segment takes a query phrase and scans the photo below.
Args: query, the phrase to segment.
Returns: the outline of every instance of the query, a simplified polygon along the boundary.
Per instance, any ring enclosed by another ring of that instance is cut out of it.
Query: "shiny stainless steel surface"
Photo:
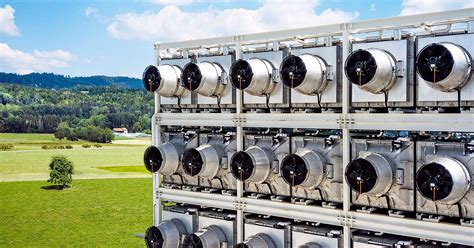
[[[160,231],[163,237],[163,247],[178,247],[181,243],[181,235],[186,235],[187,233],[185,225],[178,219],[170,219],[172,220],[167,220],[160,223],[157,227]]]
[[[246,245],[249,248],[276,248],[276,246],[274,242],[270,236],[264,233],[260,233],[251,236],[245,240],[242,244]]]
[[[441,81],[435,82],[424,80],[423,81],[431,87],[440,91],[445,92],[454,92],[464,87],[469,81],[471,77],[472,73],[472,60],[470,56],[465,49],[460,46],[453,43],[446,42],[442,42],[437,44],[444,47],[448,50],[452,57],[454,62],[452,69],[448,76]],[[419,74],[417,70],[418,76]]]
[[[197,89],[192,89],[202,95],[206,96],[211,97],[221,96],[225,89],[226,85],[221,83],[219,79],[221,77],[223,70],[221,66],[216,63],[204,61],[204,62],[197,63],[202,76],[201,81]]]
[[[227,241],[226,237],[224,233],[219,226],[215,225],[211,225],[206,227],[205,227],[193,234],[194,235],[198,237],[202,243],[202,248],[216,248],[221,247],[222,243]]]
[[[185,89],[180,83],[180,79],[182,72],[181,68],[177,66],[173,65],[164,64],[157,67],[160,74],[161,78],[160,84],[158,88],[155,92],[160,95],[166,97],[181,97],[185,93]]]
[[[304,79],[302,83],[298,86],[293,89],[297,90],[297,91],[306,95],[316,95],[317,93],[321,93],[327,88],[328,82],[326,75],[326,71],[327,67],[326,63],[321,57],[314,55],[308,54],[304,54],[299,56],[303,61],[306,67],[307,71]]]
[[[365,193],[365,194],[377,197],[381,196],[388,192],[393,183],[394,176],[392,163],[389,158],[385,157],[381,154],[369,152],[359,157],[368,161],[369,161],[376,170],[377,174],[377,179],[376,183],[373,188],[369,191]],[[357,191],[357,188],[352,190]]]
[[[163,175],[171,175],[175,173],[178,169],[180,165],[180,158],[184,151],[184,146],[183,144],[167,142],[159,146],[158,149],[160,152],[163,158],[163,160],[162,164],[160,168],[157,172]]]
[[[267,60],[263,59],[253,58],[246,61],[249,63],[253,73],[252,79],[250,84],[244,91],[252,95],[257,96],[270,95],[275,87],[275,82],[273,82],[272,77],[273,69],[275,68],[273,64]]]
[[[261,183],[265,181],[269,177],[272,168],[271,163],[274,159],[273,152],[267,149],[256,146],[252,146],[245,150],[252,159],[254,166],[251,176],[246,181],[256,183]]]

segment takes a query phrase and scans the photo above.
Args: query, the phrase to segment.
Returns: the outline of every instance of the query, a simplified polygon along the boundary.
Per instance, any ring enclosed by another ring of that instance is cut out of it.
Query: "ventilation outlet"
[[[394,181],[393,169],[391,163],[382,155],[375,153],[368,153],[350,162],[346,168],[345,175],[346,180],[352,190],[359,194],[366,194],[370,196],[381,196],[387,193],[391,187]]]
[[[216,176],[221,166],[220,164],[220,160],[222,152],[219,152],[219,148],[213,146],[208,144],[200,146],[196,148],[187,149],[184,153],[182,157],[182,163],[184,170],[188,175],[193,176],[199,176],[203,178],[212,179]]]
[[[172,143],[167,142],[158,147],[152,146],[148,147],[145,151],[144,156],[144,162],[146,169],[150,172],[155,173],[159,173],[165,175],[171,175],[175,173],[178,169],[180,162],[180,157],[183,153],[183,149],[180,144]]]
[[[172,65],[161,65],[157,67],[150,65],[145,70],[142,77],[144,87],[147,91],[151,92],[155,92],[160,95],[166,97],[179,97],[184,94],[185,90],[180,83],[180,78],[182,74],[182,71],[180,67]]]
[[[274,69],[272,63],[265,59],[251,58],[253,59],[245,60],[239,59],[232,64],[230,71],[230,80],[234,87],[238,89],[243,90],[249,94],[257,96],[263,96],[271,94],[275,87],[275,83],[272,78],[272,74]]]
[[[221,247],[221,244],[228,241],[225,235],[221,228],[215,225],[210,226],[206,227],[193,234],[189,235],[185,239],[183,247],[190,248],[200,248],[217,247]]]
[[[470,56],[466,50],[460,46],[450,43],[434,43],[424,47],[417,55],[416,66],[418,76],[431,87],[442,92],[453,92],[465,86],[470,80],[472,73],[472,61]]]
[[[273,160],[274,156],[273,152],[265,150],[261,148],[256,146],[251,146],[247,150],[238,152],[232,156],[230,165],[233,176],[238,180],[243,181],[255,183],[259,183],[263,182],[267,179],[270,174],[272,167],[271,165]]]
[[[280,76],[282,83],[291,88],[296,90],[301,93],[307,95],[315,95],[324,91],[328,85],[328,81],[326,77],[326,72],[327,66],[325,61],[321,58],[317,56],[308,54],[304,54],[299,56],[290,55],[284,59],[280,66]]]
[[[445,204],[454,204],[461,200],[470,189],[471,177],[466,167],[456,159],[444,157],[436,157],[420,167],[416,175],[417,190],[423,197],[429,200],[439,202]]]
[[[380,94],[390,90],[396,82],[397,78],[396,71],[396,60],[391,54],[386,51],[378,49],[359,49],[351,53],[346,60],[345,65],[345,72],[346,76],[352,84],[356,85],[363,90],[375,94]]]
[[[268,235],[264,233],[258,233],[258,234],[251,236],[243,242],[235,245],[234,248],[275,248],[277,247],[275,243],[272,238]]]
[[[183,71],[181,78],[182,84],[188,90],[196,92],[201,95],[209,97],[215,97],[222,96],[226,86],[227,78],[225,78],[225,72],[222,66],[216,63],[210,62],[204,62],[196,63],[190,62],[184,66]]]
[[[184,225],[180,220],[176,219],[166,220],[161,223],[157,226],[152,226],[147,229],[145,236],[145,243],[148,248],[160,248],[173,247],[177,247],[181,244],[180,240],[181,235],[186,235],[186,229]]]
[[[299,149],[295,154],[291,154],[285,157],[282,162],[281,169],[281,175],[285,182],[289,185],[293,186],[297,186],[307,188],[313,188],[318,187],[324,178],[324,174],[325,160],[323,156],[311,150],[303,149]]]

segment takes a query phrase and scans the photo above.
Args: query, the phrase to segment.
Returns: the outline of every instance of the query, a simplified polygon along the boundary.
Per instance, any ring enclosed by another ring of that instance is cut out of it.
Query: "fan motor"
[[[352,84],[356,85],[363,90],[375,94],[380,94],[389,90],[393,87],[397,80],[396,73],[396,61],[393,55],[384,50],[373,48],[368,49],[360,49],[352,52],[345,61],[345,72],[347,77]]]
[[[390,161],[381,154],[369,152],[350,162],[347,166],[345,173],[346,180],[352,190],[359,194],[367,194],[371,196],[381,196],[388,192],[391,187],[394,180],[392,165]]]
[[[188,90],[196,92],[201,95],[209,97],[216,97],[221,96],[224,92],[226,85],[225,81],[227,79],[222,77],[225,71],[221,65],[217,63],[204,61],[205,62],[196,63],[190,62],[184,66],[183,71],[181,78],[182,84]]]
[[[290,55],[284,59],[280,66],[280,76],[282,83],[289,87],[294,89],[303,94],[308,95],[313,95],[324,92],[328,84],[328,81],[326,77],[327,64],[323,59],[315,55],[308,54],[304,54],[299,56]]]
[[[184,87],[181,86],[180,82],[180,78],[182,74],[182,71],[180,67],[175,65],[161,65],[157,67],[150,65],[145,70],[143,73],[142,81],[145,89],[150,92],[155,92],[160,95],[166,97],[179,97],[183,95],[185,91]]]
[[[244,151],[237,152],[232,156],[230,165],[232,174],[235,178],[239,180],[246,181],[254,183],[259,183],[263,182],[267,179],[271,172],[272,166],[271,162],[273,161],[274,156],[273,152],[267,150],[256,146],[252,146]]]
[[[219,148],[208,144],[204,144],[196,148],[191,148],[185,151],[182,157],[182,163],[184,170],[188,175],[193,176],[199,176],[203,178],[211,179],[216,176],[220,168],[220,158],[222,157],[223,151],[219,151]]]
[[[172,219],[170,220],[166,220],[162,222],[157,226],[152,226],[147,229],[145,236],[145,243],[148,248],[156,248],[175,247],[179,247],[181,239],[180,236],[182,235],[186,235],[186,229],[183,223],[178,219]]]
[[[429,200],[439,202],[445,204],[454,204],[462,199],[469,190],[470,187],[471,177],[468,170],[462,163],[455,159],[446,157],[435,157],[424,164],[417,170],[416,178],[417,190],[423,197]]]
[[[153,173],[159,173],[165,175],[172,175],[178,170],[180,162],[180,157],[184,150],[183,146],[177,143],[172,143],[166,142],[158,147],[152,146],[148,147],[145,151],[144,156],[144,163],[147,170]]]
[[[185,238],[184,245],[183,247],[190,248],[198,248],[217,247],[221,247],[222,242],[223,243],[228,241],[224,233],[219,226],[213,225],[205,227],[193,234],[189,235]]]
[[[275,248],[277,247],[275,243],[271,237],[267,234],[263,233],[259,233],[255,235],[253,235],[248,238],[243,242],[235,245],[234,248]]]
[[[283,159],[281,167],[281,173],[282,177],[287,184],[293,186],[297,186],[307,188],[314,188],[319,186],[322,181],[324,177],[324,171],[326,160],[323,155],[308,149],[299,149],[296,153],[288,155]]]
[[[230,79],[234,87],[238,89],[243,90],[249,94],[257,96],[261,96],[268,95],[272,93],[275,87],[275,83],[273,80],[272,75],[274,68],[273,64],[268,60],[256,58],[253,58],[248,60],[244,60],[240,59],[235,61],[232,65],[230,69]]]
[[[416,67],[418,76],[427,83],[430,87],[443,92],[453,92],[462,88],[469,82],[472,74],[472,61],[470,56],[466,50],[460,46],[452,43],[443,42],[441,43],[434,43],[426,46],[418,53],[416,61]]]

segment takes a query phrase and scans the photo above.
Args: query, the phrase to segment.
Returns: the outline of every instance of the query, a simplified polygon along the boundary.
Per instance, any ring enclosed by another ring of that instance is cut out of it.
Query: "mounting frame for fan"
[[[474,191],[471,191],[474,187],[472,179],[474,176],[474,158],[465,152],[465,144],[460,142],[450,142],[428,141],[418,141],[416,147],[417,160],[416,169],[418,172],[422,166],[429,161],[431,161],[445,157],[452,158],[463,164],[465,170],[470,174],[471,180],[470,185],[464,185],[464,187],[469,187],[470,189],[456,204],[444,204],[441,202],[433,202],[422,195],[418,189],[416,192],[416,210],[420,213],[418,217],[421,219],[440,221],[440,215],[461,217],[468,219],[474,219],[474,205],[471,204],[474,202]],[[461,224],[469,224],[467,223],[461,222]]]
[[[390,90],[388,90],[387,99],[387,105],[389,108],[412,109],[415,107],[414,91],[414,55],[414,37],[402,37],[404,38],[386,41],[381,41],[361,42],[363,41],[354,42],[352,46],[352,51],[360,49],[365,49],[374,48],[384,50],[391,54],[397,63],[398,71],[394,72],[396,75],[396,81]],[[374,94],[363,90],[349,82],[351,90],[351,107],[356,110],[363,110],[367,111],[367,108],[385,108],[385,94]]]
[[[186,112],[191,112],[196,106],[197,94],[187,91],[185,91],[178,101],[178,97],[167,97],[161,96],[160,101],[161,107],[163,112],[179,112],[177,111]],[[164,58],[160,60],[159,64],[166,64],[179,66],[181,69],[188,63],[195,60],[192,58],[172,58],[168,59]]]
[[[417,104],[418,108],[424,111],[431,111],[428,108],[458,107],[458,92],[444,92],[431,88],[417,73],[416,80]],[[470,54],[472,62],[474,59],[474,34],[472,33],[467,34],[461,33],[455,33],[448,35],[424,35],[418,37],[416,46],[417,48],[417,54],[426,46],[433,43],[445,42],[449,42],[460,46]],[[461,106],[467,108],[467,112],[474,107],[474,76],[471,75],[469,82],[460,90],[461,96]],[[473,70],[474,66],[473,64],[470,69]]]
[[[283,111],[289,111],[289,92],[287,87],[281,83],[279,76],[278,69],[284,57],[286,57],[287,51],[286,49],[282,50],[281,49],[276,51],[252,52],[247,52],[242,54],[242,59],[246,60],[254,58],[264,59],[272,63],[274,67],[274,71],[272,73],[272,78],[276,83],[275,87],[271,93],[268,98],[268,107],[266,103],[267,101],[266,96],[255,96],[245,92],[243,92],[243,107],[246,112],[254,112],[262,110],[267,110],[270,106],[270,111],[274,110]]]
[[[229,71],[232,64],[235,59],[235,54],[226,54],[222,55],[196,56],[196,63],[205,62],[209,62],[216,63],[220,65],[224,71],[220,76],[221,83],[226,85],[224,91],[220,97],[219,104],[217,97],[211,97],[205,96],[198,94],[196,102],[197,108],[201,111],[214,111],[219,108],[223,112],[235,112],[236,93],[235,89],[230,82],[228,76]]]
[[[290,221],[276,217],[268,218],[250,213],[245,216],[245,230],[246,230],[244,239],[247,240],[252,236],[256,235],[260,233],[264,233],[268,235],[276,245],[276,248],[291,248],[291,230]]]
[[[353,160],[360,157],[364,158],[372,153],[381,156],[391,164],[392,182],[387,192],[384,193],[385,198],[378,195],[359,194],[354,188],[351,193],[351,203],[358,208],[359,211],[372,211],[371,208],[391,210],[396,212],[397,210],[414,212],[415,208],[415,204],[413,196],[415,194],[414,173],[415,162],[414,161],[415,145],[414,141],[403,141],[402,146],[398,149],[394,149],[393,144],[393,140],[365,139],[356,138],[351,140],[351,152]],[[382,164],[376,164],[375,166],[379,166]]]
[[[330,112],[339,112],[342,105],[341,98],[342,100],[342,73],[341,69],[342,63],[342,46],[338,45],[329,45],[331,46],[300,48],[295,48],[290,50],[291,55],[299,56],[305,54],[309,54],[318,56],[326,62],[330,75],[331,80],[329,81],[327,86],[320,96],[321,107],[328,108]],[[319,108],[318,99],[317,95],[308,96],[290,88],[290,106],[293,112],[306,111],[309,109]]]

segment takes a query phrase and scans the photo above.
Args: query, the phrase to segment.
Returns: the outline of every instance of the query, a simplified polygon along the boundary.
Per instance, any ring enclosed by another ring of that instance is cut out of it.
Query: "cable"
[[[319,194],[320,198],[320,200],[324,202],[325,200],[322,193],[321,189],[319,187],[314,189],[317,190]]]
[[[389,109],[388,108],[388,91],[383,91],[384,97],[385,108]]]
[[[456,89],[456,90],[458,94],[457,100],[458,102],[459,113],[463,112],[462,111],[461,102],[461,91],[460,89]]]
[[[321,94],[317,92],[316,91],[317,101],[318,106],[321,110],[322,107],[321,106]]]
[[[269,103],[270,101],[270,95],[269,94],[265,94],[266,100],[266,106],[269,111],[270,109]]]
[[[180,110],[181,111],[182,111],[181,102],[181,96],[178,96],[177,99],[177,103],[178,107]]]

